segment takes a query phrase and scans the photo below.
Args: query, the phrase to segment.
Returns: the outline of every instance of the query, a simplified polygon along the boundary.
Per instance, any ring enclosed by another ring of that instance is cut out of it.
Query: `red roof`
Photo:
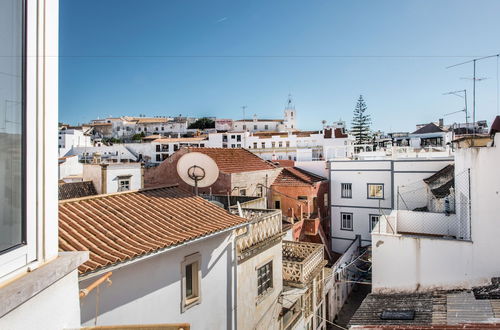
[[[187,149],[191,152],[199,152],[207,155],[215,161],[220,171],[226,173],[237,173],[264,170],[269,170],[277,167],[269,163],[247,150],[242,148],[195,148],[190,147]]]
[[[314,183],[327,180],[326,178],[317,175],[304,170],[300,169],[296,167],[291,167],[287,168],[284,168],[275,180],[273,185],[277,185],[298,186],[313,185]]]
[[[181,189],[176,186],[165,187],[72,199],[59,202],[59,248],[64,251],[90,251],[90,260],[81,265],[79,269],[80,273],[86,273],[145,255],[153,252],[227,229],[245,223],[246,219],[230,214],[223,209],[203,199]]]

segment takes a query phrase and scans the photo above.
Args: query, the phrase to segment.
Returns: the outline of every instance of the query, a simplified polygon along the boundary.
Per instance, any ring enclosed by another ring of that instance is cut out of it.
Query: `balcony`
[[[297,287],[303,287],[308,284],[311,279],[318,273],[326,263],[324,259],[324,246],[321,244],[290,241],[283,241],[283,280],[285,285]]]
[[[236,230],[237,239],[236,246],[238,261],[242,261],[247,259],[265,249],[279,242],[282,238],[282,216],[280,210],[258,209],[242,209],[243,217],[249,220],[248,226],[243,227]],[[231,213],[238,214],[238,209],[230,209]]]

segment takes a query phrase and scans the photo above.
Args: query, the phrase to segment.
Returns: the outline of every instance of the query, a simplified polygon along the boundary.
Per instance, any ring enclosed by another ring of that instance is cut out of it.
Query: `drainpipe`
[[[107,192],[107,170],[108,164],[101,164],[101,194],[106,194]]]

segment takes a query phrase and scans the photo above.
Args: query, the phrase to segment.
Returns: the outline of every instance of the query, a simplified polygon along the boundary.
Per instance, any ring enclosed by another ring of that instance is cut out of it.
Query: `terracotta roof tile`
[[[308,185],[312,185],[317,182],[327,180],[326,178],[322,177],[296,167],[288,167],[283,169],[274,182],[273,185],[301,186]]]
[[[264,170],[269,170],[277,167],[269,163],[247,150],[242,148],[194,148],[188,147],[189,152],[199,152],[207,155],[213,159],[218,166],[220,171],[226,173],[237,173]]]
[[[175,186],[157,188],[61,201],[59,205],[59,246],[62,251],[90,251],[90,259],[79,268],[80,273],[85,273],[97,270],[117,263],[126,261],[161,249],[179,244],[245,223],[246,219],[230,214],[223,209]]]

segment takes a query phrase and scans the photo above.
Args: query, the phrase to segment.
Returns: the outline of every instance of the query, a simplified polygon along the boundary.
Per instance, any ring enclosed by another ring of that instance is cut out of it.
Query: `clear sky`
[[[241,106],[247,106],[246,116],[256,114],[261,118],[281,118],[287,95],[291,92],[297,111],[299,129],[319,129],[323,119],[331,122],[341,118],[350,123],[357,98],[362,93],[373,120],[372,128],[388,131],[414,130],[414,124],[436,120],[445,114],[463,109],[463,100],[452,95],[442,96],[443,92],[464,89],[472,96],[472,81],[464,78],[472,77],[472,64],[450,69],[444,67],[479,56],[500,53],[500,0],[246,0],[60,0],[60,121],[75,124],[110,115],[160,115],[213,116],[238,119],[242,117]],[[477,83],[477,119],[492,120],[497,113],[497,60],[489,59],[478,63],[476,76],[489,78]],[[445,117],[445,122],[465,121],[463,112]]]

